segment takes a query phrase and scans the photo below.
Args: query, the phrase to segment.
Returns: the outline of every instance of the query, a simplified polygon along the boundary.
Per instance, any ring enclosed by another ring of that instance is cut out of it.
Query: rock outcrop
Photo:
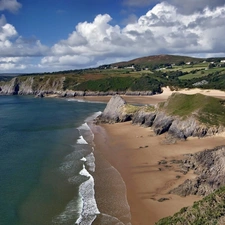
[[[182,196],[192,195],[196,195],[205,196],[220,188],[220,187],[225,185],[225,146],[219,146],[219,147],[194,154],[190,154],[186,156],[181,165],[180,164],[182,171],[187,171],[193,170],[197,177],[192,180],[187,180],[182,184],[176,188],[169,192],[175,194]]]
[[[121,97],[118,95],[116,95],[111,98],[102,114],[97,118],[97,122],[100,123],[113,123],[122,122],[127,120],[128,115],[124,115],[123,112],[124,106],[126,105],[126,101]]]
[[[16,77],[11,80],[7,82],[1,82],[0,85],[0,94],[3,95],[26,95],[53,94],[57,94],[62,95],[64,91],[63,90],[63,82],[65,78],[64,77],[54,78],[41,78],[29,76],[30,77]]]
[[[142,110],[138,111],[133,115],[132,123],[138,125],[140,125],[146,127],[150,127],[152,126],[156,116],[156,113],[154,112],[146,112]]]

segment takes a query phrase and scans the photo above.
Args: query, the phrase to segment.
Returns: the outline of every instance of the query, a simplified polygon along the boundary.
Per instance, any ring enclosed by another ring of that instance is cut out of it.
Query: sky
[[[86,68],[123,61],[145,56],[165,54],[187,55],[197,57],[225,57],[225,0],[168,0],[164,1],[156,0],[0,0],[0,73],[26,73],[49,72]]]

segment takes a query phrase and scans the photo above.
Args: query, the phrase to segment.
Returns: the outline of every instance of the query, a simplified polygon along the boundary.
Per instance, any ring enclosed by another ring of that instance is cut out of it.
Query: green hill
[[[181,117],[186,118],[190,116],[194,116],[201,122],[207,125],[225,125],[225,100],[223,100],[216,98],[200,94],[188,95],[178,93],[174,93],[167,101],[166,103],[161,103],[160,108],[165,111],[169,114],[172,115],[176,115]]]

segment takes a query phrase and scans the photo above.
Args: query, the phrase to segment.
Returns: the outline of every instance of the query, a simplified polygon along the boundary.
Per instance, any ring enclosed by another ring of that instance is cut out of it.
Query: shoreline
[[[201,139],[193,138],[187,141],[181,141],[172,145],[161,144],[165,135],[155,136],[152,130],[131,124],[127,121],[126,123],[110,124],[101,125],[101,129],[98,128],[94,130],[95,137],[94,141],[96,146],[96,151],[99,151],[108,162],[119,171],[126,185],[128,202],[130,206],[132,219],[132,225],[152,225],[160,219],[167,216],[171,216],[182,208],[191,205],[196,201],[200,200],[201,196],[192,196],[182,197],[172,194],[167,194],[170,190],[176,187],[187,179],[191,179],[196,176],[191,172],[184,174],[180,171],[176,163],[171,163],[172,160],[181,160],[184,154],[195,153],[206,149],[225,144],[224,137],[220,136],[209,137]],[[163,160],[169,162],[165,165],[158,163]],[[104,138],[104,143],[101,142]]]
[[[93,130],[94,136],[95,149],[114,167],[119,171],[126,185],[127,191],[127,197],[130,209],[132,219],[131,221],[132,225],[153,225],[160,219],[172,215],[177,212],[183,207],[190,206],[196,201],[203,199],[199,196],[192,196],[182,197],[172,194],[167,193],[188,179],[193,179],[195,176],[191,171],[184,175],[175,162],[182,159],[184,154],[194,153],[225,144],[224,136],[220,135],[200,139],[196,138],[190,138],[186,141],[179,141],[174,144],[164,144],[163,142],[165,135],[156,136],[150,128],[145,128],[137,125],[133,125],[129,122],[124,123],[95,125]],[[140,99],[138,103],[145,104],[155,104],[166,100],[173,92],[166,88],[163,93],[159,95],[145,97],[139,96]],[[225,99],[225,93],[209,91],[205,94]],[[184,93],[191,94],[196,94],[192,91],[188,90]],[[137,101],[132,96],[128,96],[134,100],[130,103]],[[166,164],[160,163],[166,161]]]

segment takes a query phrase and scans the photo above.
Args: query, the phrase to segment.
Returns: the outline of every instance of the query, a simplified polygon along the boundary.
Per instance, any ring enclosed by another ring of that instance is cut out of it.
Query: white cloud
[[[182,0],[163,0],[165,1],[159,0],[123,0],[122,3],[126,6],[136,8],[136,7],[140,8],[141,7],[152,6],[163,2],[167,2],[170,4],[174,5],[178,10],[180,12],[184,14],[192,14],[195,12],[203,11],[206,7],[210,7],[208,8],[213,9],[219,6],[224,6],[225,4],[224,0],[196,0],[190,0],[186,1]]]
[[[0,0],[0,11],[8,10],[9,11],[14,13],[18,11],[22,6],[21,3],[17,2],[17,0]]]
[[[33,57],[40,56],[44,56],[46,55],[49,48],[43,45],[42,45],[40,41],[33,37],[28,39],[23,37],[19,36],[14,26],[8,23],[7,23],[6,19],[4,15],[3,14],[0,18],[0,56],[6,57],[15,57],[22,56],[20,57],[31,56],[35,56]]]
[[[44,71],[52,71],[91,67],[107,63],[126,60],[147,55],[162,54],[172,54],[197,55],[205,56],[210,55],[225,55],[225,44],[224,40],[225,26],[225,5],[220,5],[221,1],[215,1],[219,6],[217,7],[206,7],[192,13],[182,12],[178,5],[178,1],[174,0],[169,0],[175,4],[163,2],[156,5],[144,15],[131,21],[124,27],[111,24],[112,17],[109,14],[99,15],[91,22],[80,22],[69,35],[67,39],[59,41],[50,48],[41,44],[41,42],[34,37],[28,38],[24,38],[19,35],[13,25],[8,24],[4,16],[0,17],[0,58],[1,68],[8,63],[12,67],[24,68],[25,63],[19,59],[26,59],[26,68],[37,69]],[[37,64],[37,60],[32,64],[30,60],[39,57],[43,57]],[[207,1],[199,0],[198,4],[202,3]]]
[[[112,19],[108,14],[96,16],[93,22],[84,22],[77,25],[74,31],[70,34],[66,40],[62,40],[54,45],[51,50],[52,56],[47,56],[43,58],[41,65],[52,65],[73,66],[73,68],[88,67],[94,65],[98,65],[102,62],[114,62],[121,58],[129,59],[146,55],[161,54],[163,53],[174,54],[180,53],[185,54],[208,54],[225,52],[225,45],[223,35],[225,32],[225,6],[218,7],[214,9],[206,8],[201,12],[196,12],[190,15],[182,14],[177,7],[165,2],[158,4],[135,22],[129,24],[123,28],[117,25],[113,26],[109,23]]]

